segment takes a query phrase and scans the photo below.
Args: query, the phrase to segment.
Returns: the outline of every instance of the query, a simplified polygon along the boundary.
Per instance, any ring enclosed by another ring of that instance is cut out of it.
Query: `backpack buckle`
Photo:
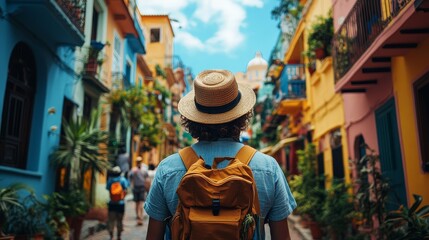
[[[220,211],[220,199],[213,199],[212,202],[212,212],[214,216],[218,216]]]

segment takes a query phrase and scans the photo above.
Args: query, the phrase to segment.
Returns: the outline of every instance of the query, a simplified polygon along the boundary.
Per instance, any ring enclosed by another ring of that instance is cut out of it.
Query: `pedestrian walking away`
[[[116,166],[111,169],[110,177],[106,185],[106,189],[109,191],[110,199],[108,206],[108,219],[107,226],[111,240],[113,239],[115,225],[117,232],[117,239],[120,240],[121,238],[121,234],[123,230],[123,221],[125,209],[125,201],[124,199],[126,195],[129,184],[128,180],[125,177],[121,176],[121,170],[119,166]]]
[[[145,210],[150,217],[147,235],[147,240],[160,239],[247,239],[264,239],[264,224],[269,223],[271,239],[278,240],[290,239],[287,218],[297,206],[283,172],[275,159],[240,142],[240,133],[246,130],[251,119],[256,97],[252,89],[238,83],[232,73],[226,70],[206,70],[197,75],[194,81],[194,88],[179,101],[178,108],[181,115],[182,125],[197,142],[193,145],[163,159],[158,166],[151,188],[144,206]]]
[[[146,194],[148,190],[147,182],[149,179],[148,171],[147,167],[143,165],[141,156],[136,158],[136,166],[131,171],[130,176],[130,180],[132,188],[133,194],[133,199],[136,204],[135,208],[137,223],[137,225],[143,225],[143,213],[144,215],[143,205],[146,198]]]
[[[122,175],[126,178],[128,178],[128,174],[130,167],[130,159],[129,155],[126,150],[124,146],[121,146],[119,149],[119,153],[117,158],[116,161],[116,165],[120,167],[122,172]]]

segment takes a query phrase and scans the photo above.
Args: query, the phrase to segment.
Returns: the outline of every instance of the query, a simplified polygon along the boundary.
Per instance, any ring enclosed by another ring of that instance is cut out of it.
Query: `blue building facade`
[[[75,47],[83,44],[84,40],[83,29],[84,23],[85,1],[48,1],[0,0],[0,126],[0,188],[12,183],[21,182],[31,187],[39,194],[51,193],[55,189],[55,171],[49,160],[49,155],[59,144],[62,118],[72,113],[68,111],[74,104],[73,97],[75,85],[79,78],[74,69],[75,57]]]

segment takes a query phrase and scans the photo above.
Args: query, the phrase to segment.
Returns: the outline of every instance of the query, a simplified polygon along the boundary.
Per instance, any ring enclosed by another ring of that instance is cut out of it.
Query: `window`
[[[341,144],[342,138],[340,129],[336,129],[330,133],[330,140],[331,150],[333,165],[333,175],[334,179],[343,180],[345,176],[344,171],[343,155],[342,146],[342,142]]]
[[[113,52],[112,71],[115,73],[117,73],[121,71],[121,65],[122,47],[122,43],[121,39],[117,33],[115,31],[114,38]]]
[[[150,40],[152,43],[155,42],[160,42],[160,28],[152,28],[154,29],[150,29]]]
[[[94,100],[91,96],[86,93],[84,95],[83,113],[83,118],[88,121],[90,120],[91,116],[91,112],[94,107]]]
[[[366,154],[366,144],[363,136],[361,135],[355,138],[354,148],[356,161],[357,160],[358,160],[365,156]]]
[[[138,79],[138,85],[139,87],[143,86],[143,80],[142,76],[139,76]]]
[[[125,71],[125,75],[124,84],[126,89],[130,87],[131,85],[131,77],[132,67],[131,62],[127,61]]]
[[[91,29],[91,40],[97,40],[98,30],[98,26],[99,14],[96,8],[93,8],[92,26]]]
[[[414,86],[414,90],[416,107],[417,121],[418,127],[419,141],[420,151],[422,162],[422,168],[425,172],[429,172],[429,148],[426,146],[429,146],[429,124],[428,126],[429,120],[429,71],[422,78],[415,82]]]
[[[34,98],[36,90],[36,67],[34,57],[31,49],[25,43],[18,43],[13,50],[9,60],[7,81],[2,116],[2,121],[0,133],[0,164],[12,167],[25,169],[27,164],[27,157],[32,118],[33,112]]]

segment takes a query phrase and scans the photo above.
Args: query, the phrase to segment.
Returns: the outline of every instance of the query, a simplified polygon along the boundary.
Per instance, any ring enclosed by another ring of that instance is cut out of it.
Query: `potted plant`
[[[89,121],[79,118],[70,122],[63,121],[64,135],[64,142],[50,155],[52,164],[58,168],[66,169],[70,184],[64,187],[62,194],[67,202],[64,207],[64,215],[73,219],[77,219],[78,222],[75,225],[73,220],[69,220],[69,225],[76,235],[80,235],[80,228],[83,217],[89,208],[86,196],[83,187],[85,173],[90,172],[94,180],[97,174],[103,174],[111,166],[107,159],[108,133],[97,128],[96,124],[100,112],[94,110]]]
[[[340,182],[335,182],[327,191],[327,195],[326,200],[323,206],[323,210],[321,214],[321,220],[326,227],[331,239],[335,240],[338,239],[347,239],[348,235],[347,234],[351,227],[351,221],[354,216],[354,209],[353,200],[352,196],[348,194],[348,187],[344,183]]]
[[[326,198],[326,192],[320,183],[324,181],[324,176],[318,176],[316,173],[316,153],[314,144],[308,144],[305,150],[301,150],[297,151],[298,157],[298,169],[302,176],[302,184],[300,184],[296,190],[299,194],[297,195],[298,199],[297,203],[298,207],[297,208],[300,214],[306,217],[310,220],[309,225],[312,235],[314,239],[321,239],[322,235],[321,222],[321,214],[323,209],[323,205]]]
[[[421,239],[429,239],[429,205],[424,206],[420,207],[421,202],[422,204],[423,198],[419,195],[413,194],[414,199],[414,203],[409,207],[403,206],[399,209],[388,213],[383,224],[384,231],[382,231],[386,233],[386,239],[410,239],[414,240]]]
[[[306,64],[307,69],[311,76],[316,70],[316,58],[315,51],[313,51],[313,50],[309,48],[301,53],[305,57],[307,57],[308,61]]]
[[[50,156],[52,165],[69,170],[70,182],[77,185],[76,189],[82,189],[84,180],[83,176],[88,171],[92,171],[92,176],[95,180],[95,173],[102,174],[109,168],[110,164],[106,161],[107,157],[108,132],[98,129],[96,125],[99,115],[99,111],[93,109],[90,119],[86,120],[79,118],[68,123],[67,121],[63,120],[64,136],[64,143],[59,146]],[[72,187],[71,185],[67,187]]]
[[[15,237],[12,235],[6,235],[3,231],[6,225],[9,221],[9,219],[13,207],[19,208],[23,208],[23,206],[20,200],[18,193],[21,190],[30,190],[26,185],[19,183],[15,183],[17,184],[12,184],[4,188],[0,189],[0,239],[12,239]]]
[[[333,18],[329,15],[327,18],[320,16],[317,18],[316,22],[311,25],[310,32],[307,42],[308,46],[308,51],[314,52],[315,57],[320,60],[330,55],[333,35],[334,34],[333,27]]]
[[[73,234],[73,239],[79,239],[83,221],[84,219],[84,215],[89,211],[90,205],[85,195],[85,191],[75,188],[68,191],[55,192],[49,196],[45,196],[49,210],[50,215],[53,221],[52,223],[58,225],[57,231],[54,233],[57,235],[68,235],[67,231],[70,229],[70,234]],[[60,212],[63,214],[57,216],[54,214]]]
[[[108,43],[105,44],[97,41],[91,41],[91,43],[89,47],[88,48],[88,53],[86,65],[86,70],[88,73],[95,74],[97,73],[97,67],[101,67],[104,61],[104,55],[102,54],[102,50]]]
[[[388,182],[384,179],[378,166],[379,162],[379,155],[375,154],[375,151],[367,146],[365,146],[369,153],[364,156],[355,162],[358,173],[358,177],[355,182],[357,189],[355,193],[355,206],[356,212],[354,221],[360,233],[367,235],[376,234],[380,235],[383,232],[379,231],[379,224],[383,223],[386,212],[386,207],[387,197],[390,188]]]
[[[21,239],[25,240],[30,238],[35,240],[44,239],[44,235],[46,231],[45,225],[46,211],[44,211],[43,204],[36,197],[34,193],[31,193],[23,199],[22,205],[15,205],[11,207],[6,228],[8,232],[15,235],[15,240]]]
[[[66,239],[69,234],[73,235],[73,239],[79,239],[83,221],[85,215],[89,210],[90,204],[85,195],[85,191],[76,188],[72,188],[71,190],[66,191],[54,192],[50,195],[45,195],[44,197],[46,201],[45,208],[48,214],[47,218],[47,222],[51,229],[51,234],[55,237],[60,237]]]

